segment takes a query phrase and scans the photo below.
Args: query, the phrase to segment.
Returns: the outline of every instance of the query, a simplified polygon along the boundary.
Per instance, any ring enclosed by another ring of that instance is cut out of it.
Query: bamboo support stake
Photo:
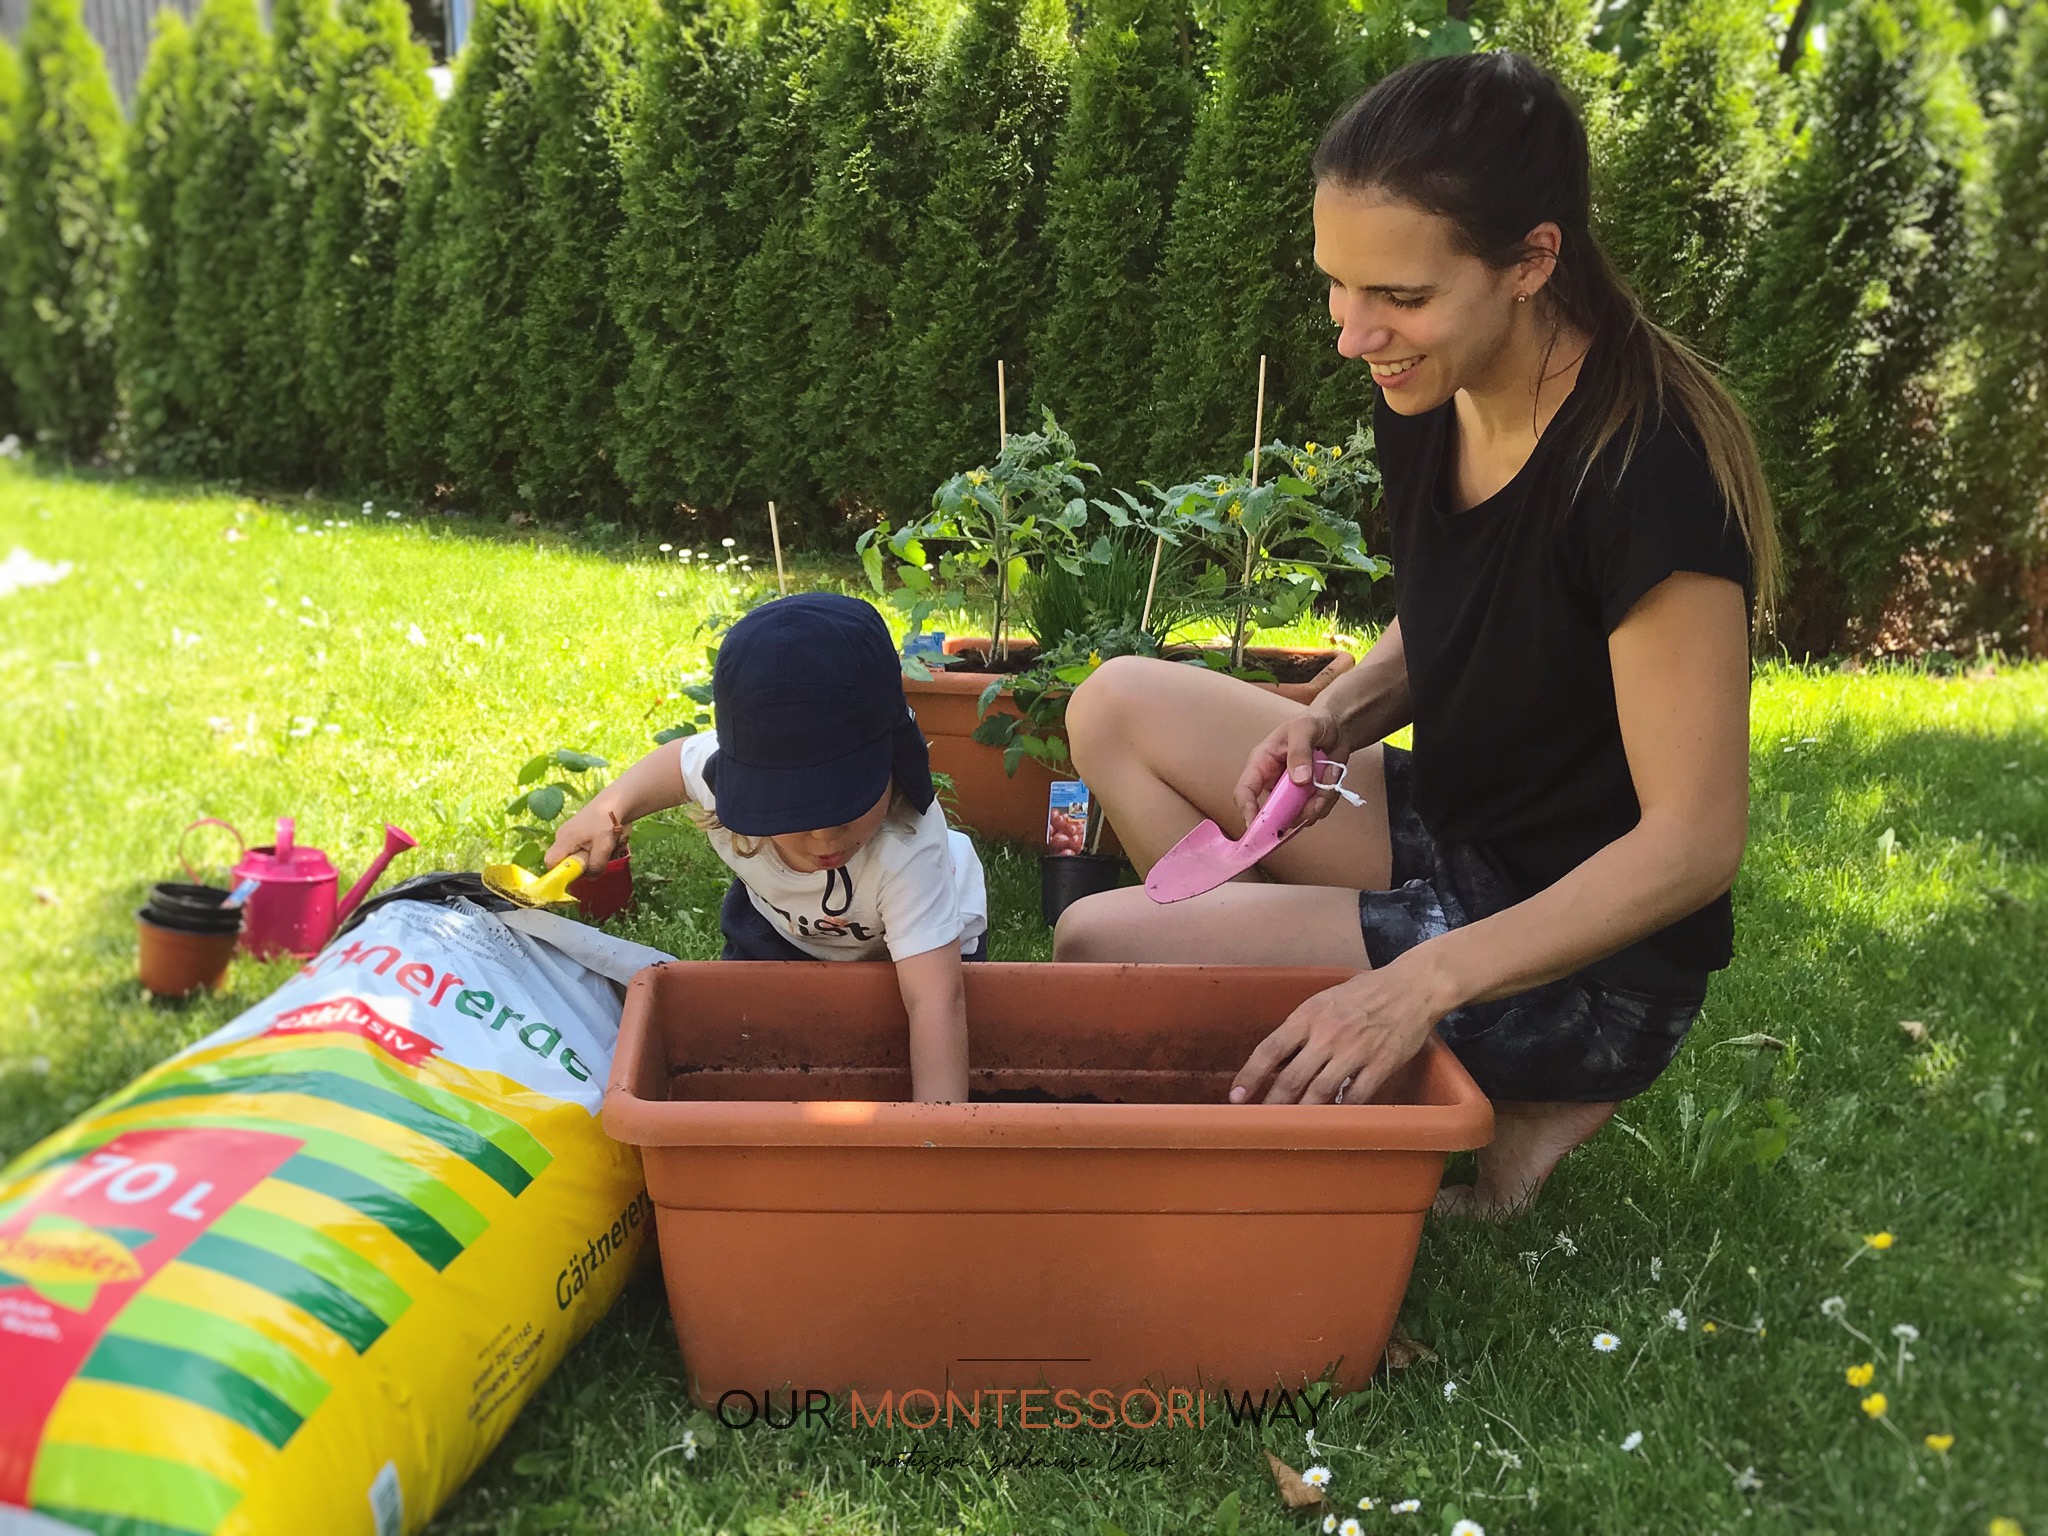
[[[999,403],[999,451],[1007,448],[1007,417],[1004,361],[1000,358],[997,363],[997,376]]]
[[[1002,545],[1000,527],[996,543],[996,573],[997,603],[992,627],[995,631],[990,640],[989,654],[991,667],[1007,657],[1006,635],[1008,602],[1007,574],[1008,570],[1008,556]],[[1004,360],[999,358],[996,367],[997,376],[999,417],[999,453],[1007,449],[1007,404]],[[1001,521],[1006,526],[1008,513],[1006,492],[1002,498],[1003,513]]]
[[[1259,464],[1263,442],[1263,412],[1266,390],[1267,356],[1261,353],[1258,380],[1254,443],[1251,460],[1250,489],[1257,490],[1259,476]],[[1248,598],[1240,602],[1232,659],[1233,667],[1242,667],[1248,612]],[[1257,540],[1248,538],[1241,587],[1248,592],[1257,544]]]
[[[768,510],[777,575],[778,595],[787,595],[787,586],[783,555],[779,534],[779,523],[775,504],[771,499],[768,503]]]

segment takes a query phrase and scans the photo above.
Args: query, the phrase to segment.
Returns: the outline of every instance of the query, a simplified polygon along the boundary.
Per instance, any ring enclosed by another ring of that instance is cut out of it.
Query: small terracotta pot
[[[817,962],[743,965],[671,962],[640,971],[629,988],[602,1115],[610,1135],[641,1150],[690,1397],[708,1406],[730,1389],[817,1388],[843,1396],[984,1388],[1267,1387],[1331,1379],[1342,1392],[1365,1385],[1389,1339],[1447,1153],[1490,1141],[1492,1108],[1435,1037],[1366,1103],[1321,1106],[1229,1105],[1226,1090],[1254,1047],[1304,999],[1352,976],[1350,971],[1233,967],[983,964],[965,967],[972,1093],[1009,1102],[902,1103],[910,1089],[908,1025],[891,967]]]
[[[580,913],[589,921],[601,922],[628,908],[634,900],[630,853],[610,860],[602,871],[584,875],[567,886],[568,893],[576,899]]]
[[[1041,914],[1046,927],[1055,927],[1066,907],[1083,897],[1117,888],[1127,864],[1122,857],[1097,854],[1049,854],[1041,855]]]
[[[936,671],[928,681],[904,678],[905,692],[929,743],[932,770],[949,774],[954,782],[955,813],[960,822],[983,836],[1005,838],[1043,848],[1049,791],[1056,778],[1074,778],[1072,767],[1056,772],[1031,757],[1023,758],[1013,775],[1003,771],[1003,750],[971,739],[982,717],[977,710],[980,694],[998,674],[952,670]],[[1348,653],[1281,647],[1253,647],[1246,656],[1254,664],[1328,656],[1330,662],[1313,678],[1303,683],[1255,684],[1297,702],[1308,702],[1353,662]],[[944,648],[948,654],[985,654],[990,644],[986,636],[949,638]],[[1007,688],[990,705],[990,714],[1019,714]],[[1029,641],[1012,641],[1011,655],[1030,658],[1037,648]],[[1169,654],[1183,653],[1186,648],[1175,646]]]
[[[162,927],[138,910],[139,972],[143,987],[159,997],[184,997],[203,988],[219,989],[240,938],[237,930],[208,933]]]

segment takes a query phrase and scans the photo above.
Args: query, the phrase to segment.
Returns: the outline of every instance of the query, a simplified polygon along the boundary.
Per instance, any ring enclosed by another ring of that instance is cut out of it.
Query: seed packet
[[[1089,790],[1082,780],[1055,781],[1050,788],[1047,833],[1047,851],[1052,854],[1071,855],[1084,852],[1090,797]]]

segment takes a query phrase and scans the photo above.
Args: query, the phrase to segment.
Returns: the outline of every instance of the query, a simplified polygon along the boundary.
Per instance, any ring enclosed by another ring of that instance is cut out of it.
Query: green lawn
[[[1737,893],[1738,953],[1674,1069],[1556,1177],[1534,1214],[1503,1229],[1429,1226],[1402,1322],[1440,1356],[1327,1409],[1317,1430],[1341,1517],[1370,1494],[1364,1531],[1447,1531],[1454,1506],[1489,1532],[1984,1532],[2001,1515],[2048,1536],[2048,1126],[2048,668],[1950,676],[1763,667],[1756,676],[1752,844]],[[353,878],[393,819],[421,840],[396,872],[474,866],[489,853],[519,764],[548,746],[582,746],[623,763],[646,749],[680,677],[702,669],[698,618],[726,583],[643,544],[602,547],[311,501],[272,505],[175,486],[68,479],[0,462],[0,546],[75,565],[59,583],[0,599],[0,1156],[15,1152],[277,986],[290,967],[238,964],[225,994],[181,1007],[146,1001],[135,982],[133,913],[194,817],[219,815],[266,842],[264,818],[284,811]],[[922,1470],[869,1465],[921,1441],[908,1433],[725,1431],[685,1406],[660,1288],[645,1276],[537,1399],[435,1531],[797,1532],[1212,1531],[1224,1496],[1239,1491],[1246,1532],[1320,1529],[1278,1506],[1260,1443],[1298,1467],[1315,1458],[1293,1426],[1097,1435],[961,1435],[958,1465]],[[644,906],[619,931],[686,956],[714,953],[721,867],[684,829],[635,839]],[[991,851],[997,958],[1045,958],[1031,862]],[[1883,1422],[1867,1417],[1843,1372],[1870,1360],[1889,1403]],[[1074,1467],[1004,1467],[1052,1439]],[[1191,1260],[1313,1266],[1313,1251]],[[1894,1325],[1918,1329],[1904,1363]]]

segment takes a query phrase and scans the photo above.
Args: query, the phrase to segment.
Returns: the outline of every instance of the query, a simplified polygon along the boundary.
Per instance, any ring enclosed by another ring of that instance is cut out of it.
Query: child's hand
[[[601,872],[610,860],[626,852],[629,828],[599,797],[586,804],[559,827],[543,861],[550,870],[572,855],[580,857],[587,872]]]

